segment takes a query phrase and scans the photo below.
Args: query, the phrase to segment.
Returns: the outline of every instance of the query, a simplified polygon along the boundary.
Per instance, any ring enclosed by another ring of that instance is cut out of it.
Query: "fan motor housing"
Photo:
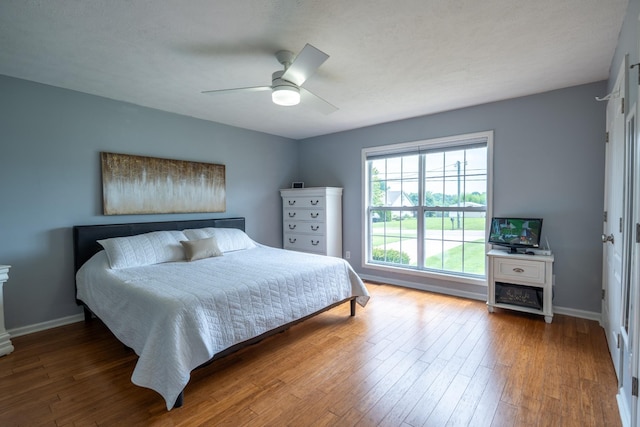
[[[298,86],[293,83],[281,78],[284,73],[283,69],[278,71],[274,72],[272,75],[272,86],[273,88],[278,87],[285,86],[294,88],[299,89]]]

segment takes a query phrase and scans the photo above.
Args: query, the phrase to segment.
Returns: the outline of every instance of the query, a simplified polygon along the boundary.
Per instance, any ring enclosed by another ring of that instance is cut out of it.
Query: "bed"
[[[183,404],[184,390],[189,380],[191,371],[340,304],[349,302],[354,317],[356,301],[363,307],[370,298],[367,289],[348,263],[342,259],[272,248],[256,243],[246,235],[244,218],[79,226],[73,228],[77,302],[84,307],[86,320],[96,317],[103,321],[121,342],[135,351],[138,357],[131,379],[134,384],[153,389],[164,398],[168,411]]]

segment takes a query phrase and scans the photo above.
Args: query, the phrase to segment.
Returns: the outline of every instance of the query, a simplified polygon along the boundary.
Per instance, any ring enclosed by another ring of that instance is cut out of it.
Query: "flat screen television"
[[[494,217],[491,221],[488,243],[508,247],[511,253],[517,253],[518,249],[522,249],[526,252],[529,248],[539,248],[543,220],[540,218],[518,218]]]

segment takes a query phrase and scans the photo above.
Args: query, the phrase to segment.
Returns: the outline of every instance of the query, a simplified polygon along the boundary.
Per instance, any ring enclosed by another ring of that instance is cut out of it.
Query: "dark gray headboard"
[[[214,227],[219,228],[236,228],[245,231],[245,217],[233,218],[171,221],[159,222],[133,223],[73,226],[74,262],[74,271],[77,272],[80,267],[102,248],[97,242],[97,240],[115,237],[121,237],[134,235],[153,231],[180,230],[194,228]]]

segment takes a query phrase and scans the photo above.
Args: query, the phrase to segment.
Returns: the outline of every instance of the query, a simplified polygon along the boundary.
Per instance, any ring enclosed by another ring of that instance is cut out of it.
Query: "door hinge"
[[[623,229],[623,219],[621,216],[619,219],[619,232],[622,233]]]
[[[636,223],[636,243],[640,243],[640,223]]]
[[[603,216],[603,222],[605,222],[606,223],[608,219],[608,212],[606,211],[604,211]]]
[[[621,106],[622,114],[626,113],[625,112],[625,98],[621,98]]]
[[[603,289],[601,291],[601,299],[604,300],[605,300],[606,295],[606,291],[607,290]]]
[[[621,334],[618,333],[617,336],[617,348],[620,349],[621,347]]]
[[[609,133],[607,130],[605,137],[605,143],[609,143]]]
[[[632,387],[631,393],[632,391],[632,396],[638,397],[638,378],[636,377],[632,377]]]
[[[630,69],[632,69],[636,67],[640,66],[640,63],[638,63],[630,65]],[[640,73],[639,71],[638,78],[638,85],[640,85]]]

